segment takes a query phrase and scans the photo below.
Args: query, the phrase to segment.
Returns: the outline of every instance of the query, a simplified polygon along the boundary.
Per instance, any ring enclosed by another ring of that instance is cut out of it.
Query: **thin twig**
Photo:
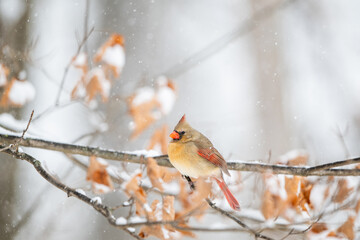
[[[265,239],[268,240],[272,240],[272,238],[266,236],[258,232],[257,232],[248,226],[237,217],[229,212],[226,211],[216,206],[211,200],[207,198],[206,201],[208,202],[209,206],[223,215],[227,217],[232,220],[245,229],[249,232],[253,234],[254,234],[255,238]]]
[[[67,65],[64,71],[63,77],[61,82],[60,84],[59,91],[58,91],[55,103],[55,106],[58,106],[59,104],[60,97],[62,92],[67,75],[69,70],[72,63],[72,58]],[[79,45],[76,53],[75,56],[79,55],[80,52],[82,48],[94,30],[94,27],[90,29],[89,33],[85,36],[84,37],[82,41]]]
[[[133,237],[139,240],[142,239],[134,232],[129,230],[128,227],[133,227],[147,225],[149,226],[154,225],[170,225],[177,229],[181,230],[200,231],[210,231],[210,229],[200,228],[183,228],[177,224],[183,222],[178,220],[170,221],[158,221],[130,222],[126,224],[120,225],[116,223],[116,219],[112,212],[111,208],[103,204],[96,201],[68,186],[62,183],[47,172],[42,166],[41,162],[33,157],[25,153],[11,151],[10,149],[5,151],[5,153],[9,154],[16,158],[29,162],[44,179],[59,189],[66,193],[68,197],[74,197],[86,203],[94,208],[98,212],[104,216],[108,221],[110,225],[123,230],[129,234]],[[272,239],[263,235],[252,230],[243,223],[239,225],[242,225],[246,231],[251,231],[256,237],[270,240]],[[219,211],[223,214],[227,216],[233,216],[229,218],[237,218],[223,210],[213,206],[213,208]],[[241,229],[223,229],[223,231],[241,231]],[[221,229],[211,230],[214,231],[221,231]],[[236,222],[240,223],[240,220],[236,219]]]
[[[88,30],[89,24],[88,25],[89,20],[90,10],[90,0],[86,0],[85,6],[84,23],[84,38],[86,38],[88,34]],[[88,45],[86,40],[84,44],[84,48],[85,54],[86,52],[88,56],[88,60],[89,64],[91,63],[89,54],[88,53]]]
[[[85,195],[66,185],[62,183],[55,178],[46,171],[42,166],[41,162],[33,157],[25,153],[11,151],[10,149],[3,152],[11,155],[16,158],[29,162],[43,178],[56,187],[66,193],[68,197],[74,197],[86,203],[94,208],[98,212],[104,216],[112,226],[114,226],[123,230],[129,234],[136,239],[140,240],[141,238],[133,232],[122,226],[118,226],[116,223],[116,219],[110,210],[108,206],[102,204],[97,202]]]
[[[18,151],[18,148],[21,143],[21,141],[23,141],[25,135],[28,130],[29,127],[34,113],[34,110],[32,110],[31,114],[26,127],[23,131],[21,136],[16,142],[13,146],[11,146],[11,144],[7,147],[13,147],[14,147],[15,151]]]
[[[347,133],[348,129],[348,125],[346,125],[344,131],[342,131],[339,125],[337,125],[337,129],[335,131],[336,135],[339,139],[343,149],[344,149],[344,153],[347,155],[345,155],[347,158],[351,156],[349,149],[346,143],[344,135]]]
[[[23,132],[21,136],[21,139],[23,139],[26,132],[27,132],[33,117],[34,111],[33,109],[32,111],[26,127]]]

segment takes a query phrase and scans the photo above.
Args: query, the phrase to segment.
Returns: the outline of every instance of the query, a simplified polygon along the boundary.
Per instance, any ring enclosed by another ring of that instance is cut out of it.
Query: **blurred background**
[[[247,0],[149,1],[110,1],[0,0],[0,62],[7,65],[14,76],[25,72],[27,80],[33,84],[37,94],[33,100],[21,108],[2,108],[2,112],[10,113],[25,126],[31,111],[35,109],[35,115],[47,112],[33,121],[29,130],[30,135],[61,142],[87,144],[111,149],[132,151],[145,148],[154,129],[166,123],[171,129],[185,112],[190,124],[208,136],[227,160],[277,162],[280,156],[293,149],[302,149],[309,154],[309,166],[360,155],[358,145],[360,134],[360,18],[359,14],[360,2],[352,1]],[[0,182],[0,239],[131,239],[128,235],[109,226],[104,218],[76,199],[70,198],[44,181],[29,164],[1,155]],[[80,103],[69,104],[71,90],[78,78],[76,71],[69,70],[59,101],[59,106],[54,107],[66,67],[75,55],[83,37],[93,28],[84,48],[91,56],[114,33],[121,34],[125,40],[126,62],[120,77],[113,82],[108,102],[92,108]],[[177,99],[171,111],[134,140],[130,140],[132,119],[128,112],[126,99],[139,88],[154,85],[155,78],[163,74],[176,84]],[[61,154],[42,150],[27,149],[29,153],[44,161],[46,168],[64,182],[75,188],[87,188],[86,172],[77,168]],[[237,195],[243,208],[258,208],[261,191],[253,192],[256,176],[244,183],[243,190]],[[116,191],[103,197],[106,204],[116,203],[127,199],[123,193]],[[199,239],[212,238],[212,233],[197,233]],[[240,233],[223,233],[223,237],[238,237]],[[0,118],[0,123],[6,126],[11,120]],[[99,123],[107,126],[99,131]],[[78,138],[89,133],[90,138]]]

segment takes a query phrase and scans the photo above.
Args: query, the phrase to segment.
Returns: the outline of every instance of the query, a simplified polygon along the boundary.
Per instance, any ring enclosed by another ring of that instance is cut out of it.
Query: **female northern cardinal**
[[[223,192],[231,208],[235,210],[240,210],[240,205],[229,189],[223,178],[222,172],[230,176],[230,174],[227,168],[227,164],[222,156],[213,146],[209,139],[193,128],[186,122],[185,116],[184,114],[170,135],[172,139],[168,146],[168,153],[169,159],[172,164],[189,182],[191,181],[189,177],[197,178],[198,177],[210,177],[214,178]]]

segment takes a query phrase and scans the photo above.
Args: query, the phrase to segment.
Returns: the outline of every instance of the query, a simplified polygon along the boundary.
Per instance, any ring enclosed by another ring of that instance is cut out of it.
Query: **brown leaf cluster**
[[[101,68],[94,68],[89,71],[86,71],[85,73],[78,82],[73,89],[71,93],[71,98],[74,99],[84,97],[86,102],[88,103],[92,100],[98,95],[100,96],[103,102],[106,102],[108,99],[111,83],[110,79],[107,77]]]
[[[147,161],[147,175],[151,182],[152,186],[158,189],[162,192],[164,191],[163,184],[164,183],[168,183],[174,180],[178,180],[179,179],[181,175],[176,171],[171,171],[173,170],[165,167],[159,166],[154,158],[148,158]]]
[[[148,158],[147,165],[147,175],[149,178],[151,182],[152,186],[158,189],[162,192],[164,189],[162,185],[162,180],[161,176],[162,174],[162,170],[158,165],[155,159],[151,158]]]
[[[134,128],[130,138],[134,139],[137,137],[146,129],[157,120],[156,116],[153,112],[160,106],[156,99],[154,98],[149,101],[142,103],[138,105],[133,104],[134,98],[135,100],[136,95],[131,95],[128,99],[129,114],[132,116],[134,123]]]
[[[263,215],[265,219],[276,218],[281,216],[291,221],[291,216],[288,216],[287,209],[292,209],[299,213],[303,211],[308,212],[312,206],[310,200],[310,195],[313,185],[305,177],[295,176],[274,175],[267,173],[263,175],[265,185],[265,191],[263,196],[263,200],[261,210]],[[307,159],[307,155],[302,154],[291,158],[286,158],[286,161],[281,162],[293,166],[306,164]]]
[[[284,164],[290,166],[302,166],[306,165],[309,157],[308,154],[303,151],[299,150],[293,150],[280,157],[280,162],[278,163]]]
[[[152,202],[151,206],[148,206],[147,199],[147,195],[143,188],[139,185],[143,174],[139,173],[131,178],[125,185],[125,191],[128,195],[134,198],[136,209],[136,214],[140,216],[144,216],[151,222],[156,221],[169,222],[175,220],[175,209],[174,207],[175,197],[166,195],[162,197],[162,203],[160,200],[156,199]],[[139,237],[145,238],[150,236],[154,236],[160,239],[173,239],[171,233],[176,231],[171,224],[155,224],[157,225],[146,226],[146,225],[141,228],[139,232]],[[148,161],[148,168],[152,168],[148,171],[149,177],[154,187],[157,186],[157,188],[162,188],[161,182],[150,175],[154,174],[157,178],[161,179],[161,168],[157,165],[155,160],[150,158]]]
[[[151,205],[151,210],[148,214],[148,221],[158,221],[169,222],[175,220],[174,196],[164,196],[161,204],[159,200],[155,199]],[[140,229],[139,234],[140,237],[145,238],[151,235],[163,240],[166,239],[174,239],[170,233],[175,231],[171,224],[165,224],[167,225],[162,225],[144,226]]]
[[[313,224],[310,230],[312,232],[317,234],[322,232],[328,230],[328,228],[326,224],[324,223],[317,223]]]
[[[337,191],[334,197],[334,202],[338,203],[342,203],[349,195],[353,190],[353,188],[352,187],[348,187],[348,184],[346,179],[340,179],[338,182],[338,186]]]
[[[91,156],[90,159],[90,163],[87,171],[87,175],[86,180],[88,181],[92,181],[92,188],[95,193],[100,194],[105,193],[114,189],[112,181],[106,169],[107,165],[103,164],[98,161],[97,160],[95,156]],[[99,184],[105,186],[105,188],[101,187],[95,184]]]
[[[277,180],[279,184],[278,187],[284,194],[279,194],[271,192],[268,188],[265,191],[263,198],[262,209],[261,209],[265,219],[275,218],[279,216],[282,216],[287,219],[290,220],[285,211],[289,208],[293,209],[299,213],[302,211],[308,212],[311,207],[310,197],[310,193],[313,185],[309,182],[305,178],[297,176],[290,177],[269,175],[265,175],[264,179],[265,183],[269,178],[275,178],[284,177],[285,186],[281,186],[278,180]]]
[[[314,209],[315,206],[320,207],[321,201],[325,201],[331,200],[333,204],[340,204],[350,197],[354,190],[347,178],[338,178],[330,177],[325,181],[320,181],[313,177],[311,181],[304,177],[297,176],[275,175],[268,173],[264,174],[265,191],[263,196],[262,209],[261,209],[265,219],[278,218],[280,215],[291,222],[294,212],[300,214],[304,212],[311,214],[313,209],[318,211],[322,209]],[[341,226],[337,228],[322,222],[318,222],[312,225],[310,231],[306,234],[310,239],[312,235],[322,234],[320,236],[334,237],[341,239],[355,239],[354,222],[360,210],[360,200],[358,200],[348,218]],[[292,153],[283,158],[281,163],[293,166],[305,165],[307,160],[307,155],[297,151]],[[310,197],[314,193],[314,200],[317,199],[317,204],[311,202]],[[315,189],[322,189],[321,192],[312,192]],[[294,154],[298,152],[299,156]],[[287,215],[289,209],[294,211],[290,211]],[[320,196],[316,195],[323,194]]]
[[[123,49],[124,47],[125,40],[123,36],[119,34],[113,34],[101,47],[97,52],[94,58],[95,63],[96,62],[101,62],[105,63],[105,67],[109,69],[115,77],[119,77],[121,71],[123,66],[119,66],[104,59],[104,55],[106,54],[106,51],[110,51],[114,47],[119,47]]]
[[[145,191],[140,185],[142,174],[140,173],[136,173],[125,185],[125,192],[129,197],[133,197],[135,202],[136,210],[136,214],[140,216],[146,216],[149,210],[147,207],[147,195]]]
[[[13,97],[14,96],[18,94],[28,94],[30,93],[26,93],[27,89],[23,89],[23,91],[19,93],[19,89],[16,89],[15,85],[24,87],[23,86],[24,84],[31,85],[30,83],[24,80],[20,80],[14,77],[9,81],[9,76],[10,72],[9,68],[5,66],[5,65],[0,63],[0,91],[1,95],[0,100],[0,106],[5,108],[12,107],[21,107],[25,104],[24,103],[29,101],[32,100],[33,96],[28,96],[26,100],[23,102],[18,102],[11,98],[11,93]],[[24,97],[23,95],[22,98]]]
[[[196,179],[196,191],[190,191],[190,189],[186,182],[177,171],[172,171],[167,168],[161,167],[157,164],[156,160],[152,158],[147,158],[147,175],[153,187],[164,193],[161,200],[155,199],[151,204],[148,204],[148,196],[144,189],[141,186],[141,178],[144,176],[140,173],[135,174],[128,182],[124,183],[124,187],[126,194],[134,199],[136,210],[136,214],[139,216],[146,217],[150,221],[172,222],[178,226],[186,228],[188,227],[187,223],[192,216],[199,219],[203,216],[208,206],[205,200],[206,198],[211,197],[211,183],[202,178]],[[195,237],[194,232],[183,230],[179,230],[171,224],[155,224],[157,225],[144,226],[140,229],[139,236],[143,238],[150,236],[154,236],[160,239],[174,239],[175,236],[183,235],[184,236]],[[180,191],[176,198],[180,201],[181,205],[180,210],[175,210],[175,196],[168,195],[164,192],[165,190],[164,183],[168,183],[172,181],[179,182],[180,186]],[[174,235],[175,231],[178,233]]]
[[[315,223],[307,234],[309,238],[310,236],[316,234],[314,235],[319,234],[325,235],[322,233],[325,233],[327,238],[331,238],[330,237],[338,239],[347,239],[351,240],[355,239],[356,234],[355,233],[354,225],[355,221],[355,216],[349,216],[345,222],[339,227],[333,230],[329,230],[329,228],[326,223]]]
[[[182,210],[176,213],[176,218],[182,218],[190,214],[195,217],[199,219],[203,216],[206,210],[209,206],[205,201],[206,198],[211,197],[212,192],[211,191],[212,186],[211,182],[207,182],[205,178],[198,178],[195,183],[196,187],[196,190],[192,192],[189,192],[189,188],[185,180],[180,181],[180,192],[178,197],[182,205]]]
[[[350,216],[344,224],[337,229],[337,233],[346,236],[346,238],[351,240],[355,239],[354,224],[355,218],[356,217]]]
[[[0,102],[0,106],[3,107],[13,106],[14,105],[14,107],[21,107],[17,105],[12,104],[10,98],[9,99],[10,92],[14,83],[15,83],[16,79],[14,77],[10,82],[6,84],[4,89],[3,92]]]
[[[176,96],[175,91],[176,92],[174,84],[170,79],[165,79],[166,83],[162,83],[164,79],[161,79],[162,84],[157,87],[152,88],[148,87],[138,89],[138,91],[131,95],[127,100],[129,112],[133,119],[134,125],[133,131],[131,137],[133,140],[137,137],[157,120],[162,116],[167,114],[169,110],[163,105],[167,105],[162,101],[171,101],[171,99],[165,100],[159,97],[164,90],[171,93],[170,96]],[[159,129],[159,133],[155,132],[153,137],[162,142],[167,141],[163,134],[164,134],[164,129]],[[137,102],[138,99],[143,97],[144,92],[149,95],[147,99],[143,101]],[[166,148],[162,144],[162,151],[166,153]],[[149,90],[147,91],[141,91],[143,90]]]
[[[118,34],[113,34],[104,44],[98,51],[93,60],[97,63],[101,63],[101,67],[96,66],[90,69],[88,64],[87,55],[84,53],[80,53],[73,57],[71,64],[73,67],[81,70],[81,76],[79,80],[76,84],[71,93],[71,99],[85,98],[85,101],[88,103],[92,100],[99,95],[103,102],[107,102],[109,97],[110,89],[112,84],[112,80],[111,74],[113,74],[116,78],[119,77],[121,70],[118,66],[116,67],[111,65],[106,62],[102,62],[103,54],[111,47],[117,45],[123,48],[124,42],[124,38]]]
[[[351,209],[346,209],[351,211],[351,214],[345,222],[341,226],[336,229],[332,230],[328,230],[330,227],[325,223],[319,223],[318,226],[314,224],[311,230],[311,234],[321,234],[324,232],[328,232],[326,237],[334,237],[342,239],[342,238],[351,239],[355,239],[355,235],[354,222],[359,213],[360,205],[360,200],[358,200],[353,210]],[[354,190],[353,187],[349,187],[348,179],[344,178],[337,179],[329,178],[328,184],[337,184],[336,190],[334,194],[330,196],[329,191],[329,186],[325,192],[324,199],[331,197],[334,204],[340,204],[344,202]]]

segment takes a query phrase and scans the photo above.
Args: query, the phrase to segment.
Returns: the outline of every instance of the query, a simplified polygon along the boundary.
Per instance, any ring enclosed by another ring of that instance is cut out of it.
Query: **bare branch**
[[[275,165],[259,163],[241,162],[227,162],[229,170],[243,171],[258,172],[260,173],[269,172],[276,174],[281,174],[303,176],[360,176],[360,169],[333,169],[337,167],[360,163],[360,157],[354,158],[316,166],[312,167],[298,167],[283,165]],[[19,144],[20,146],[44,149],[62,152],[72,154],[77,154],[87,156],[94,156],[106,159],[140,164],[145,162],[143,160],[145,156],[124,152],[104,149],[97,147],[91,147],[87,146],[61,143],[39,139],[31,138],[23,138]],[[9,149],[8,145],[15,144],[21,137],[13,135],[0,134],[0,143],[5,150]],[[172,167],[167,155],[162,155],[154,157],[160,166]]]
[[[135,233],[127,228],[132,227],[147,225],[170,225],[177,229],[181,230],[202,231],[210,231],[210,229],[202,228],[184,228],[178,225],[180,223],[183,221],[182,219],[173,221],[148,221],[132,223],[122,224],[120,225],[116,223],[116,219],[112,212],[112,209],[107,206],[96,201],[87,196],[64,184],[49,174],[42,166],[41,162],[33,157],[25,153],[16,152],[9,149],[4,151],[6,153],[16,158],[29,162],[44,179],[59,189],[66,193],[68,197],[74,197],[86,203],[91,206],[108,220],[109,224],[125,231],[133,237],[137,239],[142,239]],[[209,204],[211,204],[212,208],[218,211],[222,214],[232,219],[245,229],[244,230],[253,234],[258,238],[266,239],[270,240],[272,239],[261,234],[256,232],[243,223],[237,218],[231,214],[217,207],[208,200]],[[230,229],[224,228],[226,229],[217,229],[211,231],[241,231],[241,229],[234,228]]]
[[[33,109],[30,116],[30,117],[28,121],[28,123],[25,129],[22,134],[21,139],[23,139],[25,134],[27,131],[29,127],[33,117],[34,111]]]
[[[34,112],[34,109],[31,114],[26,127],[23,131],[21,137],[16,140],[13,144],[9,144],[8,146],[4,146],[4,147],[0,149],[0,152],[2,152],[9,149],[15,149],[13,150],[18,151],[18,148],[21,142],[24,138],[24,136],[28,129],[30,125]]]
[[[213,203],[212,203],[210,199],[206,199],[210,207],[232,220],[245,229],[249,232],[253,234],[254,234],[255,238],[265,239],[268,240],[272,240],[272,238],[266,236],[254,230],[248,226],[237,217],[229,212],[226,211],[218,207]]]
[[[25,153],[14,152],[9,149],[4,151],[6,153],[11,155],[16,158],[26,161],[33,165],[36,170],[43,178],[56,187],[66,193],[68,197],[74,197],[86,203],[94,208],[98,212],[104,216],[112,226],[114,226],[123,230],[129,234],[133,237],[140,240],[141,238],[133,232],[122,226],[116,225],[116,219],[110,210],[107,206],[97,202],[87,196],[64,184],[60,182],[55,178],[48,173],[42,166],[40,161],[29,155]]]
[[[68,72],[72,63],[72,60],[71,60],[66,67],[64,72],[62,80],[60,84],[59,91],[58,91],[55,103],[55,106],[58,106],[59,104],[60,98],[64,85]],[[89,34],[85,35],[81,43],[80,43],[76,53],[75,56],[79,55],[80,52],[82,48],[94,30],[94,26],[88,33]]]

